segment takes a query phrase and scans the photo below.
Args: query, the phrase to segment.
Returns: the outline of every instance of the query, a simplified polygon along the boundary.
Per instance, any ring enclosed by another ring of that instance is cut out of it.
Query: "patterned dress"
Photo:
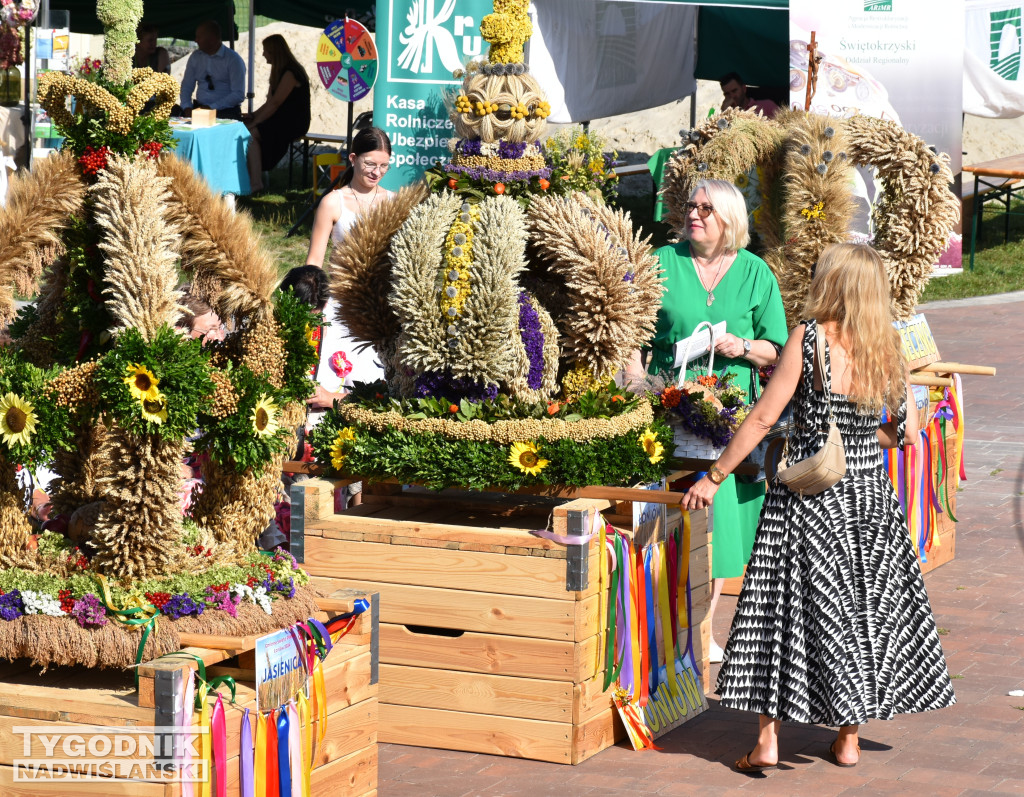
[[[832,405],[845,447],[847,474],[837,485],[818,495],[801,497],[779,483],[770,485],[717,683],[722,705],[789,721],[841,726],[950,706],[956,702],[905,516],[885,471],[876,434],[880,419],[858,414],[854,402],[833,393]],[[803,341],[803,372],[793,402],[797,431],[790,439],[789,455],[792,462],[814,454],[824,442],[829,422],[824,393],[813,388],[814,321],[809,321]],[[831,384],[827,345],[822,382]],[[901,408],[899,438],[902,443],[906,408]]]

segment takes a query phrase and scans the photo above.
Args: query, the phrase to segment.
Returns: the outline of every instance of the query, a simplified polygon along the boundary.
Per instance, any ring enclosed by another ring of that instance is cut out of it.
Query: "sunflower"
[[[167,420],[168,416],[166,399],[164,395],[157,390],[152,398],[141,398],[142,415],[144,420],[157,424],[161,424]]]
[[[345,457],[344,452],[345,443],[349,441],[355,440],[355,432],[349,427],[344,427],[339,431],[331,448],[331,461],[332,465],[336,470],[342,471]]]
[[[659,462],[663,459],[664,451],[664,447],[662,443],[658,441],[656,434],[648,428],[638,439],[641,446],[643,448],[651,463],[655,464]]]
[[[276,433],[279,428],[278,419],[281,411],[268,395],[263,394],[254,407],[251,415],[253,431],[258,436],[270,436]]]
[[[12,392],[8,392],[0,401],[0,436],[7,445],[17,444],[28,445],[37,424],[37,417],[34,412],[33,405]]]
[[[159,380],[148,368],[138,363],[128,366],[124,381],[130,391],[132,396],[140,401],[156,401],[161,396],[158,390]]]
[[[548,460],[540,457],[535,443],[531,442],[525,443],[517,442],[512,444],[509,460],[511,464],[528,475],[537,475],[549,464]]]

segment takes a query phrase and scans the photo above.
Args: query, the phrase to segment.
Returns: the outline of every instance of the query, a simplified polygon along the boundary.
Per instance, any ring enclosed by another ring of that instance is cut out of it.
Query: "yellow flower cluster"
[[[473,104],[475,115],[479,117],[482,117],[497,111],[498,107],[497,103],[485,100],[476,102]]]
[[[470,113],[473,109],[473,104],[466,95],[459,95],[456,100],[454,106],[455,113]]]
[[[526,105],[519,103],[511,107],[510,112],[512,118],[519,119],[525,119],[529,114],[529,109]]]
[[[344,451],[347,442],[355,440],[356,436],[353,430],[349,427],[345,427],[339,431],[331,448],[331,460],[332,466],[340,472],[343,468],[345,456]]]
[[[479,220],[480,214],[479,207],[465,203],[459,215],[452,224],[446,237],[443,264],[444,271],[440,307],[443,325],[451,327],[462,312],[466,300],[471,292],[469,269],[472,263],[473,225]]]
[[[550,108],[550,104],[546,101],[542,100],[534,107],[533,112],[534,117],[543,119],[549,117],[551,113]]]
[[[484,16],[481,22],[480,31],[483,37],[491,45],[488,56],[490,63],[521,63],[524,59],[523,47],[532,34],[532,24],[527,11],[529,0],[493,0],[494,13]]]
[[[826,215],[823,209],[823,202],[819,201],[812,208],[805,208],[801,210],[801,215],[810,220],[815,219],[819,219],[823,221],[826,219]]]
[[[653,410],[649,402],[641,402],[636,408],[627,413],[610,418],[597,418],[569,421],[556,418],[505,420],[489,423],[479,420],[464,422],[442,418],[432,418],[411,420],[394,411],[379,412],[344,403],[338,404],[338,411],[347,423],[364,425],[377,432],[391,428],[421,434],[434,434],[455,440],[488,441],[504,445],[526,440],[534,440],[542,437],[551,442],[567,438],[581,443],[598,438],[607,439],[643,430],[654,420]]]
[[[656,435],[648,427],[638,439],[640,446],[643,448],[651,463],[655,464],[661,461],[664,457],[664,446],[658,440]]]
[[[566,403],[572,403],[578,400],[580,396],[590,390],[598,388],[603,384],[602,380],[598,379],[588,367],[582,364],[576,364],[562,379],[563,399]]]

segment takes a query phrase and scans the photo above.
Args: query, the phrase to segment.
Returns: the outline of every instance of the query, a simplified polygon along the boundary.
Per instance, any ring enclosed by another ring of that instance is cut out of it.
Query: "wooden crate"
[[[608,583],[600,583],[599,537],[582,546],[564,546],[529,533],[548,526],[549,515],[556,534],[583,533],[583,516],[601,510],[610,523],[624,529],[632,521],[607,500],[579,499],[570,501],[522,496],[502,498],[493,494],[403,492],[398,488],[366,491],[362,505],[336,515],[329,481],[309,480],[293,487],[292,551],[314,578],[337,578],[357,588],[378,591],[381,597],[381,677],[379,738],[385,742],[452,749],[575,764],[609,746],[626,735],[603,684]],[[698,630],[710,602],[710,568],[704,511],[692,518],[690,562],[695,656],[707,684],[706,635]],[[681,520],[680,512],[670,508],[670,525]]]
[[[61,739],[79,736],[85,753],[79,760],[86,765],[106,757],[102,732],[89,726],[157,728],[171,724],[172,706],[180,703],[185,676],[198,665],[193,658],[171,656],[143,665],[137,691],[131,673],[83,668],[55,668],[41,675],[23,661],[0,664],[0,676],[5,686],[0,692],[0,793],[6,797],[46,795],[135,795],[142,797],[178,797],[182,788],[155,775],[142,781],[105,778],[88,780],[15,782],[15,764],[17,759],[42,759],[45,755],[44,741],[59,733]],[[371,611],[361,615],[350,633],[333,648],[324,663],[327,715],[326,732],[317,754],[311,779],[312,795],[376,795],[377,780],[378,668],[375,622],[378,603],[375,595],[351,590],[333,591],[333,595],[323,603],[335,607],[318,615],[322,621],[344,612],[357,596],[371,600]],[[255,723],[254,638],[223,638],[229,649],[190,647],[185,650],[204,659],[208,678],[230,674],[237,682],[236,705],[228,705],[229,691],[222,688],[227,722],[227,795],[241,795],[238,769],[242,710],[250,708],[250,721]],[[153,761],[152,747],[140,749],[134,758],[146,766]],[[141,737],[152,744],[154,732],[130,735],[133,741]],[[60,751],[64,742],[59,740],[53,750]]]

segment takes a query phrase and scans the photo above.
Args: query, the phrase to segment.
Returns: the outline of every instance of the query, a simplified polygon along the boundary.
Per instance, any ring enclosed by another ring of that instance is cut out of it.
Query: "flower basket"
[[[674,455],[677,458],[717,459],[724,450],[724,446],[718,447],[706,438],[699,436],[685,427],[681,419],[675,418],[669,415],[669,424],[673,431]]]

